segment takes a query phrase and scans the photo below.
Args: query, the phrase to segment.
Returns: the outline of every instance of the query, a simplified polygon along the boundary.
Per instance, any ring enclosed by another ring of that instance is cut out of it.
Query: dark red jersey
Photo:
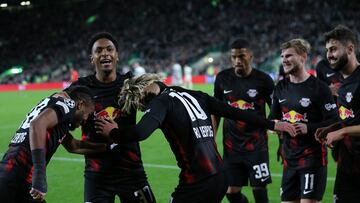
[[[94,122],[95,118],[101,118],[112,119],[120,126],[134,125],[136,121],[136,112],[134,109],[129,116],[121,111],[121,107],[117,103],[119,93],[125,79],[131,77],[131,74],[122,75],[118,73],[115,81],[108,83],[104,83],[96,79],[95,75],[84,77],[73,83],[72,85],[84,85],[91,89],[94,101],[95,101],[95,114],[89,117],[88,121],[82,129],[82,135],[83,139],[93,142],[107,142],[104,137],[96,133]],[[130,142],[132,143],[120,144],[113,144],[113,149],[107,152],[85,156],[86,164],[85,169],[85,173],[95,173],[101,175],[114,177],[114,182],[121,182],[124,186],[127,184],[133,184],[134,182],[145,182],[146,178],[141,157],[140,147],[138,142]]]
[[[181,169],[180,178],[180,183],[187,184],[191,184],[198,181],[215,174],[223,170],[223,166],[221,158],[218,152],[214,138],[214,133],[211,120],[211,114],[219,116],[242,120],[248,122],[252,122],[254,126],[271,129],[274,129],[274,122],[265,119],[253,113],[235,108],[208,95],[199,91],[194,91],[188,90],[178,87],[168,87],[163,90],[161,94],[152,99],[148,105],[143,117],[136,126],[125,127],[117,129],[111,130],[111,137],[120,143],[132,140],[141,140],[145,139],[153,133],[155,129],[160,128],[163,132],[176,158],[178,165]]]
[[[338,91],[339,96],[337,101],[339,110],[339,116],[343,121],[344,125],[360,125],[360,65],[350,76],[344,79]],[[337,159],[339,166],[343,167],[345,170],[353,172],[360,174],[360,138],[355,137],[345,136],[343,140],[339,141],[334,150],[335,154],[335,158]]]
[[[340,83],[343,79],[341,74],[331,68],[329,62],[325,59],[321,59],[316,66],[316,72],[317,78],[318,78],[322,81],[323,81],[328,85]]]
[[[284,167],[289,167],[295,169],[311,168],[323,166],[327,165],[327,151],[326,147],[315,140],[314,134],[317,128],[327,126],[338,120],[337,107],[334,101],[329,88],[325,83],[314,77],[310,76],[308,79],[300,83],[293,83],[287,78],[279,82],[274,89],[273,100],[270,118],[289,122],[290,123],[303,123],[307,125],[308,134],[304,135],[300,135],[293,137],[286,133],[284,133],[283,140],[284,138],[282,151],[285,158],[284,163]]]
[[[69,130],[70,125],[73,125],[73,118],[76,110],[74,101],[70,99],[67,99],[59,97],[53,97],[51,96],[44,99],[33,108],[27,115],[25,119],[21,124],[17,130],[9,145],[9,148],[1,162],[0,167],[3,167],[6,171],[10,171],[15,165],[21,167],[23,172],[21,174],[25,175],[29,183],[31,183],[31,169],[33,165],[32,162],[30,144],[30,125],[31,121],[35,119],[38,115],[46,109],[50,108],[56,111],[58,119],[58,124],[52,129],[47,131],[46,140],[46,162],[48,163],[60,144],[63,139],[67,134]]]
[[[242,78],[235,75],[234,69],[230,68],[219,73],[216,78],[214,92],[214,96],[220,100],[225,102],[237,108],[254,113],[265,118],[265,104],[271,105],[271,100],[270,96],[272,93],[274,87],[274,83],[270,76],[253,68],[251,74],[247,77]],[[255,127],[250,123],[228,119],[229,118],[224,118],[223,135],[224,155],[228,158],[235,158],[239,157],[236,153],[243,153],[268,150],[267,139],[267,129]]]

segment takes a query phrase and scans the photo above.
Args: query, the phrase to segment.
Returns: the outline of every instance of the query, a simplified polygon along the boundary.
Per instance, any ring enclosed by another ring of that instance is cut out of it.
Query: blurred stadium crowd
[[[124,0],[110,1],[95,0],[91,1],[82,0],[72,1],[64,1],[40,1],[27,8],[0,9],[0,24],[1,28],[0,37],[0,72],[18,64],[24,67],[24,73],[4,78],[0,83],[22,83],[69,80],[68,70],[72,67],[78,71],[80,76],[88,74],[93,71],[89,63],[89,53],[87,49],[87,43],[90,36],[99,31],[108,31],[116,36],[120,45],[119,55],[121,68],[130,69],[132,64],[137,61],[149,72],[159,72],[170,73],[172,64],[176,62],[182,64],[194,62],[211,51],[215,50],[226,53],[229,43],[235,38],[241,36],[251,41],[255,51],[254,65],[261,68],[261,64],[279,51],[279,44],[293,38],[302,37],[308,40],[313,47],[310,63],[314,65],[324,52],[324,43],[322,39],[322,33],[341,23],[359,33],[360,5],[354,1],[271,0],[190,0],[176,1],[154,0],[149,1],[139,0],[128,1]],[[226,54],[215,60],[212,65],[221,69],[229,66],[229,60]],[[194,69],[194,73],[203,73],[206,67]]]

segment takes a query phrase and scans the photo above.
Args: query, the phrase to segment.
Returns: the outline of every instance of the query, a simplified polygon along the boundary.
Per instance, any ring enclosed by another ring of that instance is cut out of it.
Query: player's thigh
[[[263,151],[261,152],[255,153],[247,158],[246,161],[247,166],[249,171],[249,175],[250,185],[253,186],[266,186],[266,185],[271,183],[272,181],[270,172],[269,167],[269,160],[268,153],[267,151]]]
[[[217,174],[198,182],[191,185],[178,185],[174,192],[172,194],[170,201],[170,203],[182,203],[186,202],[197,203],[220,203],[225,195],[227,187],[225,176],[223,172]]]
[[[337,171],[335,183],[334,188],[334,203],[358,202],[360,199],[360,175],[354,174],[349,174],[338,168]]]
[[[2,166],[4,166],[1,162],[0,167],[0,202],[7,202],[11,203],[28,202],[32,199],[29,193],[30,189],[30,184],[25,181],[25,176],[24,178],[20,178],[19,171],[18,167],[14,167],[10,169],[7,169]],[[23,179],[23,181],[20,180]]]
[[[283,175],[281,183],[280,193],[281,199],[282,202],[291,201],[295,201],[300,199],[300,179],[299,175],[296,170],[290,169],[288,168],[284,168]]]
[[[107,182],[102,180],[99,176],[89,173],[90,174],[85,174],[84,187],[84,199],[85,203],[114,203],[116,194],[114,188],[110,186]]]
[[[327,174],[327,168],[328,167],[324,166],[323,167],[312,169],[308,169],[301,172],[300,178],[301,186],[301,199],[310,199],[320,201],[322,198],[325,191],[326,186]]]
[[[244,161],[225,161],[225,170],[227,182],[229,186],[239,187],[246,186],[248,185],[249,173],[248,167],[247,166]]]

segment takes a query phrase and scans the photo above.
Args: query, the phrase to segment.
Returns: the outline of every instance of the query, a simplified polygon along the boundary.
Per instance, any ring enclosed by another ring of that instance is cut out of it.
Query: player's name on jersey
[[[11,143],[18,144],[16,143],[21,143],[25,140],[27,133],[28,132],[22,132],[20,133],[16,133],[15,135],[11,141]]]
[[[213,137],[213,130],[211,125],[206,125],[204,126],[194,127],[193,130],[197,139],[205,138],[209,137]]]

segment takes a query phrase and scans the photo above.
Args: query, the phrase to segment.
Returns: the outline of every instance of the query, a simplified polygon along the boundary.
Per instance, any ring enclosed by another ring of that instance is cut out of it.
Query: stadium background
[[[359,3],[354,0],[341,1],[281,0],[193,0],[176,1],[156,0],[149,1],[139,0],[128,1],[124,0],[111,1],[91,0],[36,0],[32,1],[0,0],[0,83],[6,86],[1,86],[0,91],[12,91],[0,93],[0,153],[4,153],[13,134],[28,111],[42,98],[55,90],[23,91],[29,84],[49,88],[49,84],[59,84],[54,89],[60,89],[70,81],[70,68],[77,70],[80,77],[94,72],[93,68],[90,64],[87,49],[87,41],[96,31],[109,31],[115,35],[120,45],[119,53],[120,57],[119,71],[131,70],[134,63],[138,62],[149,72],[161,73],[170,76],[172,63],[190,64],[195,75],[208,75],[229,67],[228,46],[233,39],[240,36],[249,39],[253,45],[255,53],[253,66],[269,73],[275,80],[280,63],[278,46],[282,42],[293,38],[302,37],[310,41],[313,48],[307,65],[310,71],[324,54],[324,43],[322,39],[322,33],[341,23],[346,25],[358,33],[359,27]],[[47,198],[48,202],[83,202],[83,164],[81,156],[68,154],[61,147],[48,167],[49,192]],[[150,181],[159,202],[167,202],[170,194],[177,183],[178,170],[175,161],[163,136],[158,132],[142,143],[143,158]],[[279,202],[279,188],[281,177],[281,166],[276,160],[277,139],[270,135],[270,145],[271,168],[273,175],[273,183],[269,187],[270,202]],[[332,186],[334,182],[335,166],[330,157],[329,175],[326,193],[323,202],[332,202]],[[211,84],[198,84],[194,87],[212,94],[213,88]],[[219,149],[222,152],[221,135],[217,137]],[[253,200],[250,190],[245,190],[249,197]]]

